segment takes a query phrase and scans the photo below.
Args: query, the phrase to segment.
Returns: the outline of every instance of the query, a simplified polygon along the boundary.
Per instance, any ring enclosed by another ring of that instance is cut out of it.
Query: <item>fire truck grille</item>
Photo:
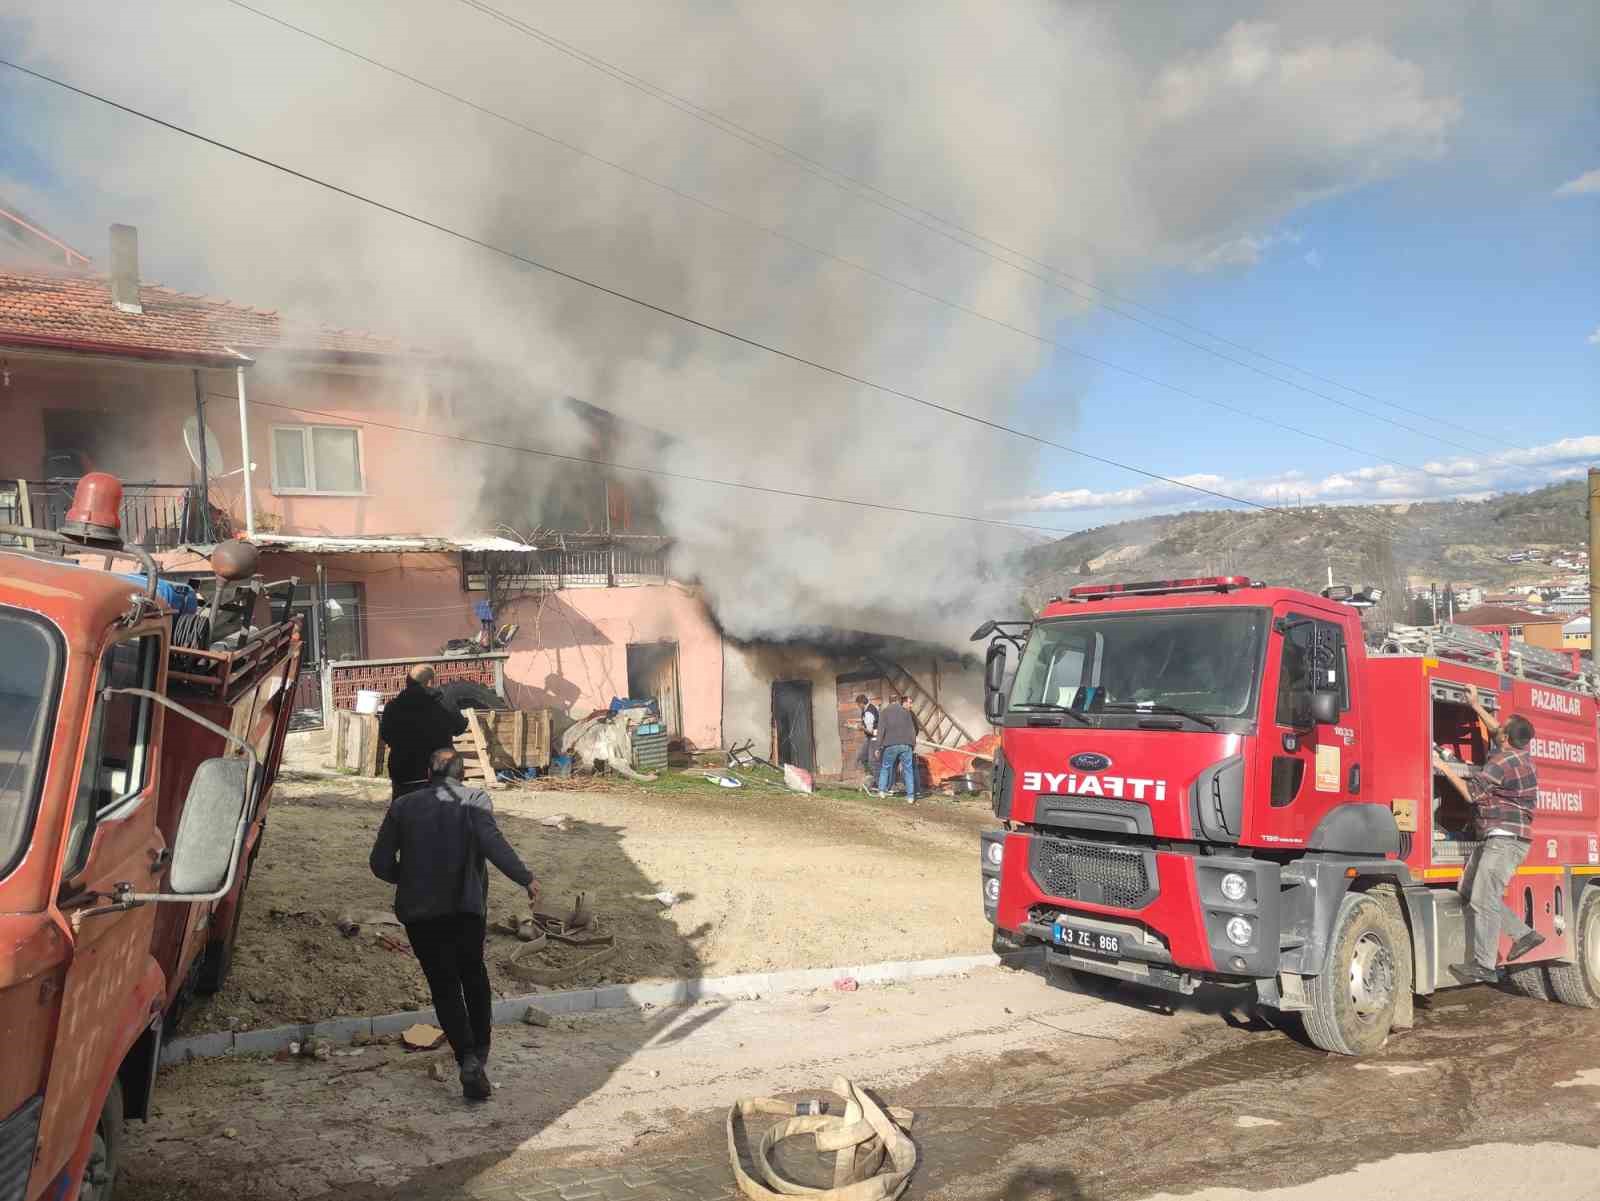
[[[1036,883],[1047,895],[1129,909],[1142,907],[1155,897],[1152,866],[1147,853],[1037,836],[1031,841],[1030,868]]]

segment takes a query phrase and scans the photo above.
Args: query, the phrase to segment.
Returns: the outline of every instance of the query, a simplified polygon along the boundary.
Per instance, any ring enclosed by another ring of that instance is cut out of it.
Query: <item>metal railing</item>
[[[124,484],[120,515],[123,541],[152,552],[171,549],[183,544],[210,544],[228,535],[220,526],[227,522],[213,505],[208,521],[199,502],[199,489],[193,484]],[[70,508],[77,480],[32,481],[0,480],[0,524],[22,525],[53,532],[59,531]]]

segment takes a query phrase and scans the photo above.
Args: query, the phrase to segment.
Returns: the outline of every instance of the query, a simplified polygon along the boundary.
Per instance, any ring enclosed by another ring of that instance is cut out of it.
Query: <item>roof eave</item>
[[[26,350],[41,350],[103,358],[118,358],[212,367],[233,367],[249,363],[251,358],[237,352],[179,351],[170,348],[110,343],[74,338],[55,338],[0,330],[0,346]]]

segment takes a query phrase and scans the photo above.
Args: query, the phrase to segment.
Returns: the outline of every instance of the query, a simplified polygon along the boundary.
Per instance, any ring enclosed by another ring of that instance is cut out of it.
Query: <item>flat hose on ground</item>
[[[916,1147],[905,1130],[913,1121],[912,1112],[895,1107],[886,1111],[848,1079],[836,1077],[831,1090],[846,1100],[843,1114],[798,1115],[795,1103],[765,1098],[742,1098],[730,1108],[726,1125],[729,1156],[739,1188],[751,1201],[783,1201],[785,1197],[808,1196],[827,1201],[892,1201],[904,1191],[916,1163]],[[836,1152],[833,1188],[818,1188],[797,1184],[782,1177],[770,1163],[769,1152],[781,1140],[807,1134],[814,1136],[818,1153]],[[751,1157],[763,1183],[744,1169],[735,1135],[736,1120],[745,1123],[753,1114],[783,1118],[769,1127],[751,1147]]]

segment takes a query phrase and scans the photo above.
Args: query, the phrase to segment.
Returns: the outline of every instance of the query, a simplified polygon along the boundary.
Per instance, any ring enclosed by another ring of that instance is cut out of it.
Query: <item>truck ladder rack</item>
[[[1507,651],[1498,637],[1452,623],[1432,626],[1395,625],[1374,634],[1372,648],[1376,653],[1420,655],[1462,663],[1500,674],[1510,674],[1551,686],[1600,696],[1600,674],[1574,666],[1570,656],[1511,639]]]
[[[226,698],[236,689],[254,681],[266,665],[278,662],[284,649],[295,636],[299,618],[264,627],[235,650],[214,650],[175,646],[169,649],[169,681],[184,688],[209,693],[218,698]]]

